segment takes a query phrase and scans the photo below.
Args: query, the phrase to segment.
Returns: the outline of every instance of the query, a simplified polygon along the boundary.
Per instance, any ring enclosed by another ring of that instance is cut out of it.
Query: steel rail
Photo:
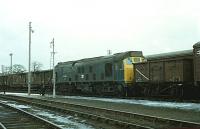
[[[12,105],[8,105],[5,103],[0,101],[0,105],[9,109],[16,111],[21,114],[25,115],[30,118],[34,120],[39,121],[41,123],[42,123],[49,128],[56,129],[61,129],[63,128],[53,123],[42,118],[28,112],[16,107],[10,106]],[[2,124],[0,125],[5,128],[7,128]]]

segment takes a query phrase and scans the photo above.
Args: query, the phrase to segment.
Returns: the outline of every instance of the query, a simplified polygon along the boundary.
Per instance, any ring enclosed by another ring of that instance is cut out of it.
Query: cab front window
[[[133,62],[136,63],[141,62],[141,58],[139,57],[135,57],[134,59],[133,57]]]

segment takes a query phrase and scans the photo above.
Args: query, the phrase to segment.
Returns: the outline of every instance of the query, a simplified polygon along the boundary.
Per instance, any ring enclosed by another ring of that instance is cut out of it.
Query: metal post
[[[11,59],[10,70],[10,74],[14,73],[13,72],[12,67],[12,59],[13,53],[8,54],[10,55]]]
[[[54,99],[56,94],[55,87],[55,73],[54,60],[55,51],[54,48],[54,37],[51,43],[53,48],[53,97]]]
[[[52,52],[50,52],[50,71],[51,69],[51,65],[52,61],[51,63],[52,59]]]
[[[31,34],[33,31],[32,32],[31,22],[29,22],[29,55],[28,68],[28,93],[29,97],[31,93]]]
[[[11,60],[10,65],[10,71],[9,69],[10,73],[11,74],[13,73],[12,66],[12,59],[13,53],[8,54],[10,55],[10,62]],[[11,75],[10,86],[12,87],[13,83],[13,76]]]
[[[3,76],[4,74],[4,65],[1,65],[2,73]]]

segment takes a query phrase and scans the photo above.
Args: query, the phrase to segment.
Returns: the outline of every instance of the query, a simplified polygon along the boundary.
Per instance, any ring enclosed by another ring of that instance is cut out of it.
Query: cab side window
[[[112,75],[112,64],[110,63],[106,63],[105,66],[105,76],[107,77],[111,77]]]

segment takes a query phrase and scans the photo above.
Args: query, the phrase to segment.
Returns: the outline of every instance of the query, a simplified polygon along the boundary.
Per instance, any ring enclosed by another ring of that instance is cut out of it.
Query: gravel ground
[[[167,118],[182,120],[200,123],[200,111],[196,110],[189,110],[177,108],[172,108],[161,106],[148,106],[144,104],[124,103],[118,103],[114,102],[97,100],[87,99],[80,99],[82,98],[77,99],[72,97],[68,97],[68,98],[60,96],[58,96],[54,99],[58,101],[73,103],[76,104],[81,104],[85,105],[111,109],[123,111],[137,113],[156,116]],[[52,99],[51,96],[43,96],[33,95],[30,97],[37,97],[41,98]],[[26,96],[28,95],[24,95],[22,96]]]
[[[123,111],[131,112],[135,113],[139,113],[143,114],[156,116],[168,118],[175,119],[183,120],[187,121],[198,122],[200,123],[200,112],[196,111],[186,110],[176,109],[161,107],[156,107],[146,106],[138,104],[131,104],[108,102],[91,100],[87,100],[83,99],[84,100],[78,99],[68,99],[58,98],[60,99],[55,99],[61,101],[65,102],[64,101],[76,104],[83,104],[85,105],[98,107],[105,108],[113,109]]]

